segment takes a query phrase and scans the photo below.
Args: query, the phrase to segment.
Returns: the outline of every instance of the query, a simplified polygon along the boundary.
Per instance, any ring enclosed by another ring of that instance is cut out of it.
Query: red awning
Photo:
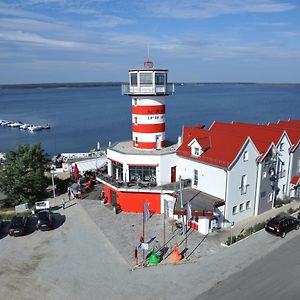
[[[300,176],[294,176],[293,178],[292,176],[291,183],[291,184],[297,186],[295,185],[300,185]]]

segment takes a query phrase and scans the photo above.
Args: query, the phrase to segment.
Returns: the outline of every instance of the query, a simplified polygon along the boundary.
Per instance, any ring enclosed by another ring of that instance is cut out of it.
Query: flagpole
[[[145,219],[144,215],[145,213],[144,209],[145,205],[143,203],[143,207],[142,222],[142,236],[143,242],[142,242],[143,244],[145,240],[144,238],[145,224],[144,224],[145,222],[144,217]],[[144,262],[145,255],[145,251],[143,245],[142,246],[142,256]]]
[[[165,223],[166,215],[164,210],[163,225],[163,259],[165,256],[166,240],[166,227]]]

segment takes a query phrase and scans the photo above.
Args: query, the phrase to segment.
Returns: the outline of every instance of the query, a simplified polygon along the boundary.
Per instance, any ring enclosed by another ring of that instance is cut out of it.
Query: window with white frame
[[[268,202],[272,202],[273,199],[272,194],[273,193],[269,193],[268,196]]]
[[[237,214],[238,210],[237,212],[237,206],[234,206],[232,209],[232,213],[233,215]]]
[[[134,106],[137,106],[137,98],[134,98],[133,100]]]
[[[286,187],[285,183],[282,187],[282,193],[285,193],[286,191]]]
[[[148,85],[152,84],[153,81],[151,80],[153,79],[152,75],[153,77],[152,73],[140,73],[140,85]]]
[[[138,118],[136,117],[134,117],[134,123],[136,126],[138,122]]]
[[[135,143],[137,146],[138,142],[138,137],[135,137]]]
[[[130,84],[133,86],[137,86],[137,73],[131,73],[130,76]]]
[[[249,199],[246,203],[246,208],[247,210],[251,208],[251,203]]]
[[[245,203],[241,203],[239,206],[239,211],[241,212],[245,210]]]
[[[194,170],[194,178],[193,185],[196,186],[198,185],[198,170]]]
[[[241,194],[246,194],[247,192],[247,185],[248,187],[247,182],[247,175],[242,175],[241,180],[241,184],[240,188],[241,190]]]
[[[244,161],[248,161],[249,157],[248,151],[244,151],[243,155],[243,159]]]

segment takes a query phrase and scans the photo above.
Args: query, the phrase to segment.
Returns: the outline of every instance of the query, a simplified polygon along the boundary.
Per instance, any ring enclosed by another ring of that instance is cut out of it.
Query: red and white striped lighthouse
[[[133,147],[136,148],[146,150],[160,149],[164,147],[166,143],[165,132],[165,98],[174,92],[174,84],[168,84],[167,79],[168,70],[164,69],[155,69],[151,61],[146,61],[144,64],[144,68],[129,70],[129,85],[122,85],[123,93],[132,97],[132,139]]]

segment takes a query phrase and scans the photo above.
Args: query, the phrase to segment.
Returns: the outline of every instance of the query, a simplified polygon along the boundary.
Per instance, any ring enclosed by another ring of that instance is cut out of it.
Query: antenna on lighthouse
[[[152,69],[153,67],[153,63],[154,62],[150,61],[150,49],[149,44],[147,47],[148,57],[147,61],[144,62],[144,65],[145,69]]]

